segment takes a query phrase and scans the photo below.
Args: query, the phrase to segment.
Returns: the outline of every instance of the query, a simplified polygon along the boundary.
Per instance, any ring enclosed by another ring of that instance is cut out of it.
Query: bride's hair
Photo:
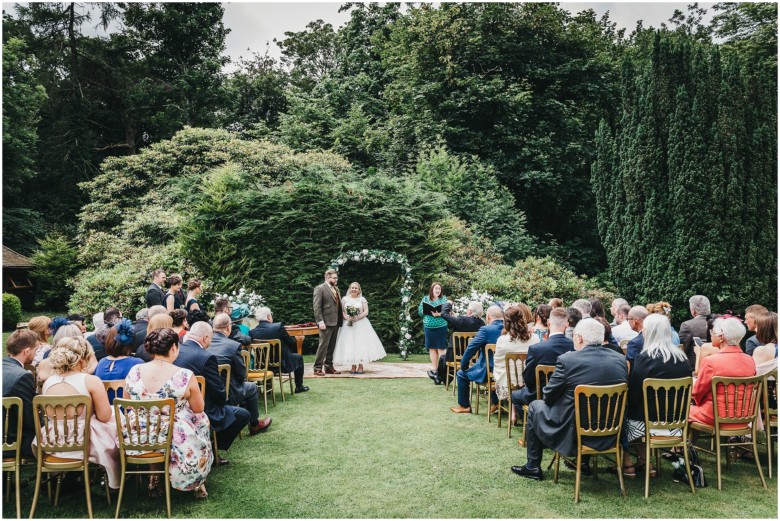
[[[350,283],[348,291],[348,294],[349,296],[350,292],[352,285],[356,285],[358,288],[359,292],[359,296],[362,296],[362,290],[361,286],[357,281]]]

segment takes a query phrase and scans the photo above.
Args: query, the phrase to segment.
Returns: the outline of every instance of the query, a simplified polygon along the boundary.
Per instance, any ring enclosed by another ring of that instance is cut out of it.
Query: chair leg
[[[17,519],[21,519],[21,467],[17,464],[14,472],[15,476],[15,485],[16,501],[16,505]]]
[[[38,463],[36,475],[36,482],[35,487],[32,504],[29,517],[32,520],[35,516],[35,512],[39,496],[42,478],[42,470],[40,460]]]
[[[89,476],[89,471],[88,464],[89,463],[85,462],[84,476],[85,486],[85,494],[87,503],[88,511],[88,515],[89,519],[93,519],[93,516],[91,500],[91,494]],[[59,491],[59,483],[58,485],[58,493]]]
[[[119,517],[123,495],[126,477],[126,468],[122,468],[121,471],[120,485],[117,499],[117,503],[115,517],[117,520]]]
[[[715,442],[716,460],[716,468],[717,478],[718,490],[722,490],[721,475],[721,445],[719,437]],[[712,439],[716,438],[714,435]]]
[[[498,410],[498,428],[501,428],[502,410],[502,404],[503,400],[499,399],[498,402],[499,407]]]
[[[290,395],[293,396],[294,394],[293,382],[293,378],[292,373],[288,373],[288,380],[290,387]]]
[[[270,393],[272,398],[272,402],[275,407],[276,405],[276,400],[275,396],[274,383],[273,378],[268,381],[270,385]]]
[[[11,478],[10,473],[6,473],[6,479],[5,494],[4,501],[7,501],[10,496],[10,488],[11,484],[10,480]]]
[[[286,401],[284,393],[284,387],[282,379],[282,373],[280,369],[278,377],[279,379],[280,394],[283,402],[285,402]]]
[[[627,493],[625,485],[624,478],[622,472],[622,450],[618,444],[618,449],[616,453],[616,465],[619,482],[622,496],[627,498]],[[646,498],[648,493],[648,489],[646,489]],[[646,470],[647,474],[649,477],[649,471]],[[648,467],[647,463],[645,467]]]
[[[558,483],[559,471],[560,461],[560,457],[559,453],[555,452],[553,455],[553,459],[551,462],[551,466],[554,462],[555,465],[553,482],[556,484]],[[549,471],[549,466],[548,469]]]
[[[63,473],[59,473],[57,476],[57,481],[55,494],[54,501],[54,508],[58,507],[58,503],[60,495],[61,490],[61,486],[63,475]],[[89,486],[88,471],[86,474],[86,486]]]
[[[645,498],[649,498],[650,478],[650,467],[651,457],[650,438],[649,434],[646,436],[645,449]],[[622,468],[622,460],[618,461],[616,467]]]
[[[171,489],[169,468],[170,460],[170,456],[166,461],[164,468],[164,477],[166,496],[166,506],[167,510],[168,518],[172,518],[171,499]]]
[[[268,413],[268,404],[266,388],[265,384],[264,383],[262,390],[263,395],[264,399],[264,406],[265,414],[267,417]]]
[[[754,428],[754,434],[752,437],[752,447],[754,458],[755,463],[762,483],[764,489],[767,489],[766,481],[765,480],[758,455],[757,446],[757,434]]]
[[[479,385],[475,385],[474,387],[476,391],[476,405],[475,414],[479,414],[480,394],[480,387]],[[489,422],[489,417],[488,420]]]
[[[512,417],[514,410],[514,406],[512,402],[511,401],[511,393],[510,395],[508,411],[508,422],[507,420],[508,428],[508,438],[511,438],[512,418]]]
[[[581,470],[581,461],[582,457],[581,452],[578,448],[576,463],[575,490],[575,503],[579,503],[580,499],[580,492]]]
[[[526,442],[526,432],[527,416],[528,412],[526,408],[523,408],[523,429],[521,434],[522,446],[525,446]]]
[[[692,493],[695,494],[695,488],[692,477],[691,467],[689,459],[689,452],[686,443],[683,446],[683,452],[685,464],[686,471],[688,478],[688,480]]]

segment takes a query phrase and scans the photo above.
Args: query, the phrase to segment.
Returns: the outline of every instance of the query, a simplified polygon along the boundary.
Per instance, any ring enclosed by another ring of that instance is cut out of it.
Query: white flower
[[[362,252],[364,255],[367,254],[368,254],[368,250],[367,249],[363,249]]]
[[[409,301],[409,297],[405,296],[402,298],[402,302],[404,303],[408,303]]]
[[[405,338],[408,339],[406,340],[411,339],[411,334],[407,333],[405,336]]]
[[[344,260],[342,259],[338,259],[337,263],[340,265],[343,265],[344,264]]]

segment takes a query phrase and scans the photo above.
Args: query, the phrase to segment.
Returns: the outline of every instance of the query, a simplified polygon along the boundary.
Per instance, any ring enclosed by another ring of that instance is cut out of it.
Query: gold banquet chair
[[[536,395],[536,399],[543,399],[543,388],[549,380],[555,369],[555,366],[541,364],[536,367],[535,375]],[[528,405],[523,405],[523,428],[520,445],[525,446],[526,434],[526,427],[528,412]]]
[[[217,444],[216,432],[213,427],[210,428],[214,450],[214,457],[215,463],[219,461],[218,442]],[[205,403],[206,396],[205,394],[206,388],[206,384],[205,377],[199,375],[195,375],[195,377],[202,395]]]
[[[627,354],[627,346],[630,340],[628,339],[623,339],[619,342],[619,346],[623,352],[624,356]]]
[[[758,409],[763,379],[763,375],[743,378],[716,377],[712,378],[712,391],[715,422],[713,426],[697,422],[690,422],[691,433],[694,440],[699,432],[710,436],[715,445],[715,449],[718,489],[722,491],[721,454],[721,447],[751,446],[755,462],[763,487],[767,488],[758,456],[756,442]],[[751,436],[751,440],[744,442],[729,442],[730,437]],[[719,394],[723,397],[725,411],[719,407],[718,400]],[[701,450],[712,454],[711,450],[696,446]],[[726,461],[729,468],[731,463],[727,453]],[[734,427],[735,424],[748,424],[744,427]],[[727,440],[723,441],[724,436]]]
[[[175,411],[175,402],[173,398],[154,400],[132,400],[115,398],[113,404],[117,427],[119,434],[119,446],[121,469],[121,478],[115,517],[119,519],[126,477],[131,474],[136,475],[146,474],[155,475],[162,474],[165,490],[167,514],[170,519],[171,511],[170,475],[169,470],[173,427]],[[128,465],[149,466],[162,463],[163,470],[139,470],[127,471]],[[168,415],[162,414],[167,407]]]
[[[490,423],[490,392],[495,390],[495,383],[492,377],[492,372],[490,368],[490,359],[495,352],[495,344],[488,344],[484,347],[486,367],[487,378],[485,383],[472,382],[473,388],[476,392],[476,405],[475,414],[479,413],[480,394],[484,390],[487,394],[488,410],[487,419]]]
[[[110,402],[117,398],[123,398],[124,394],[125,380],[124,379],[120,380],[104,380],[103,383]]]
[[[691,399],[691,389],[693,381],[691,377],[675,379],[662,379],[648,378],[643,381],[645,431],[645,498],[649,497],[650,479],[650,466],[652,451],[656,453],[656,468],[659,476],[661,471],[660,454],[659,449],[682,448],[688,480],[692,493],[695,493],[689,458],[689,452],[686,448],[688,435],[689,415]],[[651,434],[655,430],[678,430],[682,431],[680,435],[673,435],[669,434],[659,435]],[[652,404],[657,420],[651,421],[650,408]]]
[[[620,437],[626,406],[627,383],[613,385],[602,386],[578,385],[575,389],[574,397],[575,405],[575,424],[577,435],[576,475],[575,480],[575,503],[580,502],[580,490],[582,457],[586,455],[594,456],[608,454],[615,454],[616,465],[622,496],[627,496],[620,463],[622,459],[622,451],[620,443]],[[583,437],[615,436],[614,445],[604,450],[596,450],[583,443]],[[561,455],[556,453],[555,460],[554,483],[558,483],[559,468]]]
[[[452,334],[453,361],[446,363],[445,388],[449,390],[450,381],[453,383],[453,395],[454,397],[457,384],[456,377],[457,370],[460,368],[462,358],[466,348],[471,339],[476,335],[476,332],[456,332]]]
[[[262,385],[265,413],[268,414],[268,393],[271,393],[272,400],[274,405],[276,404],[273,389],[273,385],[274,373],[268,369],[268,364],[270,356],[270,344],[266,343],[252,343],[244,358],[247,369],[247,382],[255,382],[258,386]]]
[[[221,379],[224,381],[226,393],[226,399],[229,399],[230,384],[231,372],[231,368],[230,364],[218,364],[218,373]]]
[[[772,478],[773,460],[776,456],[774,448],[774,442],[778,435],[777,383],[778,369],[776,368],[764,375],[764,380],[762,388],[763,393],[763,420],[765,431],[765,439],[767,447],[768,463],[768,477]],[[770,398],[774,400],[774,408],[771,407],[771,402]]]
[[[519,389],[523,386],[520,383],[527,353],[507,353],[505,357],[506,379],[506,386],[510,395],[506,398],[507,405],[505,409],[502,404],[504,400],[499,399],[498,402],[499,407],[498,412],[498,427],[501,428],[501,416],[504,411],[507,413],[508,433],[508,437],[511,437],[512,418],[513,405],[511,399],[511,395],[512,391]]]
[[[268,363],[266,367],[278,377],[279,383],[279,387],[282,400],[285,402],[284,387],[284,382],[289,382],[290,390],[290,394],[294,395],[293,382],[293,376],[291,372],[284,373],[282,370],[282,347],[281,340],[277,339],[272,339],[270,340],[259,340],[261,342],[270,344]]]
[[[10,485],[11,473],[14,474],[16,506],[17,519],[21,517],[21,486],[20,482],[21,472],[21,446],[23,418],[23,403],[20,397],[3,397],[2,402],[3,412],[2,416],[3,422],[3,443],[2,448],[4,453],[9,452],[15,453],[13,457],[3,457],[2,468],[3,472],[6,473],[6,489],[5,496],[7,500],[10,495]],[[15,426],[16,440],[12,442],[9,441],[9,428],[11,425],[11,411],[16,408],[16,417]]]

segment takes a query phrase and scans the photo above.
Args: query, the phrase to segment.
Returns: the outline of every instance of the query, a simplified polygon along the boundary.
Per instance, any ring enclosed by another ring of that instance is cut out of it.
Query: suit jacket
[[[548,340],[530,346],[528,351],[523,374],[523,380],[528,391],[532,395],[536,393],[536,369],[538,365],[556,365],[559,356],[563,354],[574,350],[573,340],[566,338],[564,334],[556,334],[549,337]]]
[[[250,331],[249,336],[254,340],[266,340],[277,339],[281,341],[282,347],[282,372],[291,372],[294,367],[291,357],[291,350],[297,349],[297,345],[296,341],[286,330],[281,322],[272,323],[265,321],[261,321],[255,328]]]
[[[625,356],[626,360],[632,361],[642,352],[644,340],[641,331],[636,337],[628,342]]]
[[[543,444],[567,456],[575,456],[577,441],[575,418],[574,390],[579,385],[611,385],[627,382],[628,376],[626,360],[623,356],[601,346],[589,345],[580,350],[562,354],[558,357],[555,370],[543,391],[543,403],[536,401],[532,403],[534,418],[535,430]],[[598,450],[603,450],[614,443],[614,437],[590,437],[583,440],[586,445]]]
[[[500,335],[503,328],[503,320],[496,320],[491,323],[481,327],[469,343],[463,355],[461,362],[461,368],[466,374],[467,378],[471,381],[482,383],[486,382],[487,378],[487,363],[493,368],[493,357],[486,363],[484,347],[488,344],[495,344]],[[469,367],[470,362],[476,353],[479,356],[473,366]]]
[[[687,360],[678,361],[674,359],[664,362],[662,357],[651,358],[646,352],[641,352],[632,363],[632,367],[628,385],[628,399],[626,413],[627,418],[644,421],[644,398],[642,386],[645,379],[650,378],[677,379],[691,376],[692,372],[688,365]],[[651,401],[648,405],[648,412],[651,420],[656,421],[659,413],[655,410],[655,402]],[[665,417],[665,400],[659,400],[661,417]]]
[[[485,323],[482,318],[471,316],[453,316],[449,314],[451,310],[451,305],[447,303],[442,306],[442,317],[448,324],[452,332],[477,332]],[[446,360],[451,362],[454,358],[452,351],[452,335],[449,335],[448,342],[448,346],[449,348],[446,354]]]
[[[150,308],[155,305],[164,305],[163,301],[165,294],[162,289],[158,286],[153,283],[147,288],[146,299],[146,307]]]
[[[93,334],[85,338],[90,344],[93,348],[97,360],[99,361],[107,356],[107,353],[104,345],[98,340],[96,335]]]
[[[714,409],[712,393],[712,379],[717,376],[726,377],[747,377],[756,375],[756,367],[752,356],[743,353],[739,347],[733,346],[722,347],[719,352],[707,357],[703,358],[699,368],[698,376],[692,388],[692,397],[697,407],[692,406],[691,413],[691,420],[714,425]],[[718,394],[718,407],[720,411],[725,411],[725,395]],[[744,390],[739,392],[740,402]],[[733,403],[730,407],[733,409]]]
[[[231,328],[231,332],[229,338],[239,343],[243,346],[249,346],[251,343],[251,338],[243,333],[237,323],[232,323]]]
[[[215,431],[220,432],[234,422],[236,418],[232,410],[225,407],[227,401],[224,384],[218,373],[218,362],[216,356],[201,347],[195,341],[189,340],[180,344],[180,351],[173,365],[191,370],[196,375],[204,376],[206,382],[205,405],[205,411]]]
[[[247,369],[241,356],[242,347],[240,343],[230,339],[220,332],[214,332],[211,344],[208,349],[208,352],[215,356],[219,365],[225,364],[229,364],[231,368],[229,399],[230,405],[238,405],[244,401],[245,394],[243,385],[246,379],[246,373]]]
[[[700,315],[682,323],[679,332],[679,341],[683,344],[691,369],[695,368],[696,356],[694,349],[695,344],[692,337],[699,337],[704,340],[707,336],[708,331],[707,322],[707,317]]]
[[[140,320],[135,324],[133,325],[135,332],[134,340],[133,341],[131,351],[134,353],[143,345],[147,334],[148,321],[144,320]]]
[[[755,348],[761,346],[761,342],[758,340],[756,335],[753,335],[747,339],[745,345],[745,353],[752,356],[753,352]]]
[[[31,444],[35,436],[35,429],[33,417],[33,408],[32,401],[36,394],[35,382],[31,373],[25,369],[16,359],[6,356],[3,360],[2,369],[3,397],[16,397],[21,398],[23,405],[22,413],[23,417],[22,424],[22,453],[26,456],[33,456]],[[18,435],[16,431],[17,409],[13,408],[8,419],[8,440],[16,440]]]
[[[341,306],[341,298],[336,287],[336,291],[338,299],[334,298],[329,284],[326,282],[315,287],[313,295],[313,308],[315,320],[318,323],[324,321],[326,326],[341,326],[343,322]]]

